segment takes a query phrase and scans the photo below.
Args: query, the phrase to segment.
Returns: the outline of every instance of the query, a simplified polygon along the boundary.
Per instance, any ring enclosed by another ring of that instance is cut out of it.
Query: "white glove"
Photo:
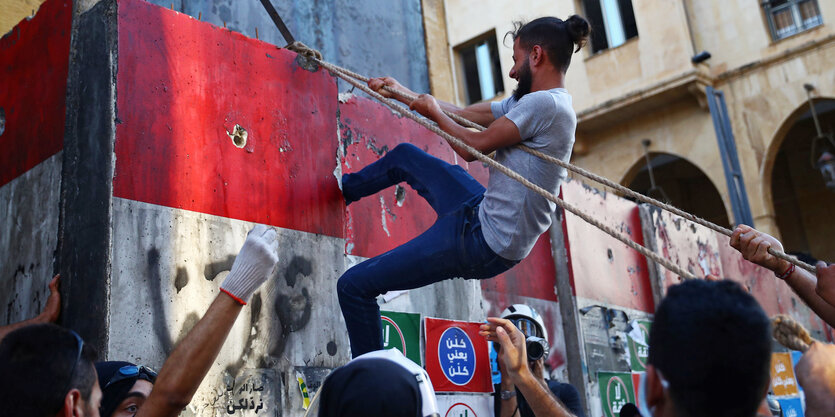
[[[252,295],[271,275],[279,259],[277,233],[274,228],[258,224],[248,234],[240,253],[236,257],[231,270],[220,288],[229,295],[242,304],[246,304]]]

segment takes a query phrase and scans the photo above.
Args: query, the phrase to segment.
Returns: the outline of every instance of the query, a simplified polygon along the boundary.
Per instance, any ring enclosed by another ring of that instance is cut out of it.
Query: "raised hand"
[[[741,253],[744,259],[773,271],[778,277],[786,271],[790,265],[787,261],[777,258],[768,253],[768,249],[772,248],[776,250],[783,251],[783,247],[779,241],[770,235],[760,232],[746,225],[739,225],[734,231],[730,239],[730,245]]]
[[[271,275],[279,259],[277,233],[274,228],[262,225],[256,225],[248,234],[245,242],[233,265],[231,270],[221,286],[221,290],[225,292],[241,304],[245,304],[251,296]]]

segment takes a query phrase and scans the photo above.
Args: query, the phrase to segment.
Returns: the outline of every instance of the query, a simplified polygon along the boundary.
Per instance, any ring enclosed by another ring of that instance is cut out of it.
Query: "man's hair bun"
[[[578,52],[587,43],[591,30],[589,22],[584,18],[576,14],[571,16],[565,21],[567,30],[570,38],[575,45],[577,45],[575,52]]]

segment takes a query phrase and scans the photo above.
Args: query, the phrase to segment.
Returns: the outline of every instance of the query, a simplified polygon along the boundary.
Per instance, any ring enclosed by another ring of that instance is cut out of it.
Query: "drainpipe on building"
[[[692,26],[690,20],[690,15],[687,3],[687,0],[682,0],[682,4],[684,12],[685,17],[686,25],[688,32],[691,45],[691,56],[696,56],[697,47],[695,43],[695,39],[693,33]]]
[[[694,65],[699,64],[711,58],[711,54],[707,51],[702,51],[697,53],[698,50],[696,45],[691,23],[689,10],[687,4],[687,0],[682,0],[682,4],[685,16],[685,21],[689,36],[691,47],[691,61]]]

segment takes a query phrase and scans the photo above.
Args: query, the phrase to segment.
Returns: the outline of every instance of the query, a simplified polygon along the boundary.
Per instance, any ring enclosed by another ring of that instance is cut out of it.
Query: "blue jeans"
[[[485,188],[459,166],[449,164],[432,156],[410,144],[400,144],[380,159],[354,174],[347,174],[342,177],[343,194],[348,204],[401,182],[405,181],[427,201],[437,214],[437,220],[429,229],[405,244],[350,268],[338,279],[337,290],[341,309],[347,326],[353,357],[383,348],[380,313],[376,297],[388,291],[413,289],[451,278],[483,279],[493,277],[509,269],[519,262],[507,260],[494,253],[484,240],[478,213]]]

